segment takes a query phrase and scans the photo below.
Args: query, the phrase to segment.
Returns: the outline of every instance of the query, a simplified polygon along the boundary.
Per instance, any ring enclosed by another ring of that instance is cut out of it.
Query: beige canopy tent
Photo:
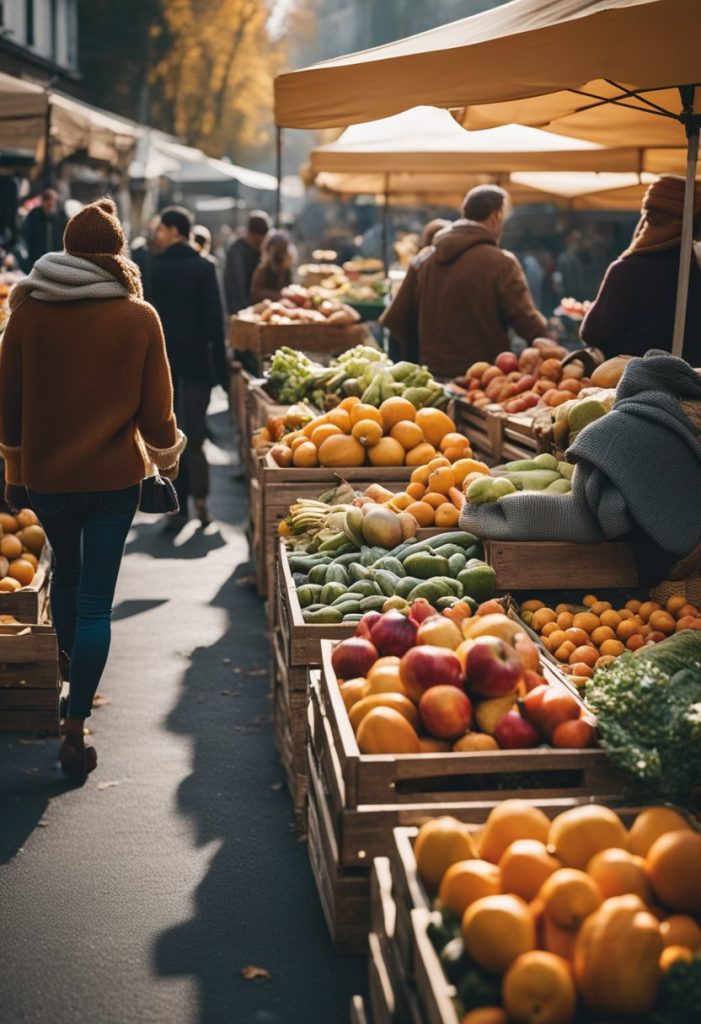
[[[278,77],[274,86],[277,125],[310,128],[339,126],[385,116],[421,103],[452,109],[467,108],[463,120],[471,127],[516,121],[551,127],[558,118],[564,132],[597,141],[664,147],[682,145],[685,127],[689,138],[687,184],[694,182],[701,117],[701,91],[692,88],[701,78],[698,50],[701,8],[696,0],[553,0],[546,5],[539,0],[517,0],[483,13],[373,50],[342,57]],[[689,275],[680,272],[673,352],[681,352]],[[684,215],[680,267],[685,267],[691,258],[693,190],[687,187]],[[580,129],[569,130],[563,119],[577,116]],[[480,110],[476,108],[504,103],[509,109]]]

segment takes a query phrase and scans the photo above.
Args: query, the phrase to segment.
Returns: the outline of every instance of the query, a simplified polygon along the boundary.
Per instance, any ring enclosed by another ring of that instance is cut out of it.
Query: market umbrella
[[[693,191],[701,114],[701,91],[692,87],[701,78],[698,46],[701,12],[697,0],[553,0],[544,6],[541,0],[517,0],[485,12],[372,50],[341,57],[275,79],[276,123],[281,126],[312,128],[339,126],[388,115],[418,104],[467,109],[466,124],[476,126],[534,119],[493,110],[493,121],[475,107],[525,100],[539,109],[537,124],[545,125],[571,114],[616,109],[622,126],[641,119],[647,124],[645,140],[637,135],[637,145],[680,146],[683,125],[688,135],[688,164],[673,352],[681,353],[688,277],[683,271],[691,259]],[[620,129],[612,128],[617,146],[626,140]],[[539,105],[552,100],[549,117]],[[675,106],[657,103],[676,98]],[[684,86],[680,99],[677,86]]]

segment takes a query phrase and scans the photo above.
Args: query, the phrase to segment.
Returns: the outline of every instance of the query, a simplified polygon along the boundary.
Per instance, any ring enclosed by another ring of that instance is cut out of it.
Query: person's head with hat
[[[622,255],[625,257],[634,253],[650,253],[672,248],[680,244],[681,238],[685,190],[685,179],[675,175],[665,175],[653,182],[646,191],[641,206],[641,218],[635,230],[630,246]],[[701,185],[696,183],[694,195],[694,215],[693,234],[696,239],[701,235]]]

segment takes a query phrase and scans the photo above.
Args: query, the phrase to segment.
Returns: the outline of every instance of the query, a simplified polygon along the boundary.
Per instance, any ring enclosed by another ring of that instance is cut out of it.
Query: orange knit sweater
[[[186,441],[178,430],[173,411],[173,390],[160,320],[151,305],[134,297],[63,302],[50,302],[28,298],[12,312],[0,345],[0,453],[6,461],[6,481],[44,493],[115,490],[134,485],[150,472],[152,461],[162,470],[175,466]]]

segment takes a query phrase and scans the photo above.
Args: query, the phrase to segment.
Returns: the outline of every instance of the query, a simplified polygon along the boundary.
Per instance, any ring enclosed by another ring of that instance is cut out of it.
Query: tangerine
[[[420,444],[425,440],[422,429],[415,422],[408,420],[403,420],[393,425],[390,431],[390,436],[399,442],[407,452],[408,451]]]
[[[574,1018],[577,1001],[577,994],[570,967],[565,958],[539,949],[521,954],[509,967],[502,986],[502,1001],[508,1020],[514,1024],[569,1024]]]
[[[415,407],[408,400],[398,396],[393,396],[382,402],[379,408],[381,419],[385,431],[390,431],[393,426],[402,421],[417,421],[417,413]]]
[[[630,829],[626,846],[634,854],[645,857],[653,844],[659,837],[667,833],[691,828],[687,819],[671,808],[661,806],[646,808],[638,814]]]
[[[451,865],[458,862],[478,858],[478,853],[474,840],[466,825],[453,817],[445,815],[430,820],[421,826],[414,847],[414,852],[419,873],[424,882],[432,889],[437,889],[445,873]]]
[[[35,573],[35,569],[33,565],[23,558],[19,558],[10,562],[7,576],[19,581],[22,587],[29,585],[33,580]]]
[[[693,918],[687,915],[678,914],[670,916],[662,921],[660,925],[660,930],[665,946],[682,946],[693,951],[701,950],[701,928]]]
[[[444,874],[439,887],[438,898],[443,907],[461,917],[467,908],[479,898],[500,893],[501,873],[497,866],[489,862],[474,858],[452,864]]]
[[[536,940],[534,920],[526,902],[514,895],[501,894],[483,897],[470,905],[463,916],[461,928],[466,951],[471,959],[485,970],[502,976],[518,956],[534,949]]]
[[[687,828],[681,830],[668,832],[656,839],[647,853],[647,871],[655,896],[665,907],[685,913],[694,914],[701,912],[701,835]]]
[[[435,446],[439,446],[444,437],[448,434],[455,431],[455,423],[447,414],[440,410],[432,407],[425,407],[417,412],[415,418],[416,422],[421,428],[427,440]],[[463,444],[467,441],[463,436]]]
[[[550,825],[547,839],[548,845],[552,847],[556,856],[568,867],[584,870],[593,856],[601,850],[611,847],[627,848],[627,832],[620,819],[611,809],[600,805],[590,804],[568,809],[556,817]]]
[[[434,518],[434,524],[436,527],[447,528],[457,527],[459,523],[460,513],[452,502],[444,502],[436,508]]]
[[[652,901],[652,891],[647,876],[644,858],[619,848],[612,847],[601,851],[593,857],[587,866],[586,872],[597,884],[605,899],[630,893],[637,895],[649,906]]]
[[[560,867],[559,861],[548,853],[546,846],[538,840],[520,839],[511,843],[504,852],[499,862],[502,880],[502,891],[516,895],[529,902],[536,897],[546,879]]]
[[[435,456],[435,450],[434,446],[427,442],[423,442],[406,452],[405,463],[408,466],[417,466],[428,469],[426,464]],[[426,473],[426,480],[428,477],[428,470]]]
[[[350,417],[351,427],[362,420],[370,420],[382,425],[382,418],[379,410],[375,407],[369,404],[357,403],[350,411]]]

